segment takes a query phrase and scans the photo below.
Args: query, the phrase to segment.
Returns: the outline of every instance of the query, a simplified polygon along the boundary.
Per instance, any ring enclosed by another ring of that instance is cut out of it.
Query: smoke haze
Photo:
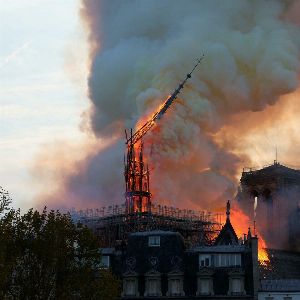
[[[90,104],[90,110],[85,113],[84,126],[95,135],[98,145],[105,141],[105,147],[98,147],[72,166],[72,170],[65,173],[59,193],[60,197],[67,198],[71,207],[101,206],[124,201],[123,167],[124,143],[124,128],[134,128],[140,119],[146,120],[175,88],[192,68],[196,59],[204,53],[206,57],[186,85],[179,97],[152,131],[148,133],[145,142],[146,157],[151,169],[151,180],[150,185],[155,201],[177,206],[204,209],[217,209],[225,204],[224,200],[233,197],[242,166],[253,163],[253,152],[249,152],[250,134],[258,133],[273,125],[272,117],[279,111],[285,111],[289,101],[283,95],[294,92],[297,88],[299,76],[300,31],[295,17],[296,1],[247,1],[239,0],[217,1],[189,1],[153,0],[111,1],[83,0],[81,14],[88,31],[90,47],[90,71],[88,80]],[[268,148],[268,160],[274,159]],[[54,196],[48,201],[56,201]]]

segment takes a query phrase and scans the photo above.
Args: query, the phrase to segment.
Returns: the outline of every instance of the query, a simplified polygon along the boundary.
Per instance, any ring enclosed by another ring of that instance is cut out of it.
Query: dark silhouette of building
[[[102,249],[103,258],[107,267],[111,267],[114,273],[121,277],[123,282],[122,299],[129,299],[173,299],[253,299],[257,297],[258,285],[258,237],[252,237],[250,230],[247,237],[242,241],[238,239],[230,221],[230,206],[228,202],[226,222],[212,246],[189,246],[178,232],[155,230],[131,233],[126,244],[113,248]]]

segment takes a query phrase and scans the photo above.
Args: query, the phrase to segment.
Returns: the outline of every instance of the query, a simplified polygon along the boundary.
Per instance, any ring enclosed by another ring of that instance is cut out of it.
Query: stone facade
[[[237,197],[239,204],[247,214],[250,219],[254,219],[254,204],[256,200],[256,212],[255,216],[257,227],[266,240],[270,248],[296,251],[300,251],[300,204],[299,200],[300,196],[300,170],[296,170],[280,164],[276,161],[271,165],[257,170],[251,169],[243,171],[240,181],[240,185]]]

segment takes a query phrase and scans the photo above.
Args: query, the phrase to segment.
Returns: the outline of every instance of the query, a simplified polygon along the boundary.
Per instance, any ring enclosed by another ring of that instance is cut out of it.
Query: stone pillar
[[[197,290],[196,294],[197,296],[204,295],[214,295],[213,282],[213,276],[214,272],[212,269],[208,268],[202,268],[197,274]]]

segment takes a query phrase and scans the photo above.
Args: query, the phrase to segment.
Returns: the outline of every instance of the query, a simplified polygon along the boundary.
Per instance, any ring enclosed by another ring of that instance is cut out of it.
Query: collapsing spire
[[[128,214],[139,212],[151,212],[151,194],[149,188],[149,171],[148,166],[145,166],[143,160],[143,142],[140,142],[139,150],[139,154],[134,153],[137,149],[135,146],[155,124],[156,121],[161,119],[162,117],[184,87],[185,84],[201,61],[204,57],[204,54],[197,62],[189,74],[187,74],[185,79],[181,82],[177,88],[169,98],[165,102],[162,106],[146,123],[133,134],[131,129],[129,138],[125,129],[127,149],[127,157],[124,161],[125,169],[124,171],[126,187],[125,197],[126,199],[126,210]]]
[[[204,57],[204,55],[199,59],[197,59],[197,62],[191,71],[191,72],[187,74],[185,79],[180,83],[173,93],[165,102],[162,106],[159,111],[158,111],[137,131],[129,138],[128,139],[126,135],[126,144],[133,143],[131,144],[135,144],[141,139],[142,139],[145,134],[154,126],[156,121],[161,119],[162,117],[173,102],[177,97],[180,92],[184,87],[184,86],[187,81],[191,76],[194,71],[200,63]]]
[[[124,159],[125,167],[124,173],[125,177],[126,189],[125,195],[126,201],[126,213],[130,214],[138,212],[144,212],[151,211],[151,196],[149,184],[149,170],[148,166],[144,164],[143,157],[143,143],[140,143],[138,153],[135,152],[134,144],[130,143],[127,150],[127,160]]]

